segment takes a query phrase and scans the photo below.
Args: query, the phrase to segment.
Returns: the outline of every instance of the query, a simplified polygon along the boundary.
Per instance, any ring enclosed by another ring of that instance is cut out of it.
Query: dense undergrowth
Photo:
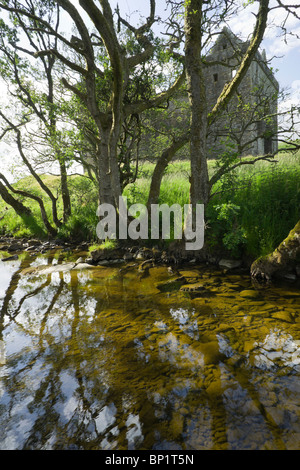
[[[240,166],[229,178],[223,178],[213,189],[214,194],[207,208],[205,240],[211,250],[225,253],[233,257],[248,256],[254,258],[271,252],[286,236],[300,218],[300,153],[295,155],[289,154],[280,154],[274,163],[261,161],[253,165]],[[72,214],[66,224],[62,225],[57,234],[57,238],[67,240],[98,242],[95,229],[98,221],[96,216],[97,202],[97,189],[87,177],[69,176],[69,184],[72,200]],[[162,182],[159,204],[187,204],[189,200],[189,161],[175,161],[167,169]],[[0,234],[18,237],[32,237],[47,238],[40,216],[38,207],[30,204],[34,218],[21,219],[13,210],[0,201]],[[124,192],[129,204],[138,203],[146,203],[153,165],[149,163],[141,165],[138,180],[126,188]],[[18,188],[29,188],[37,194],[41,194],[38,187],[29,176],[16,183]],[[52,190],[59,192],[58,179],[49,175],[43,177]],[[50,204],[45,201],[49,216],[51,212]],[[209,169],[213,172],[214,162],[211,160]],[[27,201],[22,202],[29,205]]]

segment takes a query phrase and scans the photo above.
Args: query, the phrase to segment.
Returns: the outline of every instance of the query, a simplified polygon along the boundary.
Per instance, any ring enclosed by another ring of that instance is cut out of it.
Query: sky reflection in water
[[[150,269],[149,276],[141,279],[134,269],[122,275],[117,267],[103,267],[92,270],[76,270],[36,276],[23,276],[20,271],[28,266],[29,258],[23,258],[19,261],[0,263],[0,322],[0,449],[144,449],[148,450],[231,449],[299,449],[300,443],[300,304],[299,285],[293,284],[269,287],[260,291],[257,298],[244,298],[239,294],[246,289],[255,290],[248,276],[188,267],[179,271],[190,284],[201,281],[205,290],[192,295],[179,289],[157,288],[172,279],[164,266]],[[53,254],[34,261],[35,265],[61,263],[63,259]]]

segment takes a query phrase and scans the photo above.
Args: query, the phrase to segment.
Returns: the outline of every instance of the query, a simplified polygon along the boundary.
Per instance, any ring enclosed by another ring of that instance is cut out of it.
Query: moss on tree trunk
[[[292,272],[296,266],[300,264],[300,219],[295,226],[290,232],[289,234],[277,248],[270,254],[257,259],[251,266],[251,275],[254,277],[264,279],[270,279],[273,277],[281,277],[288,273]]]

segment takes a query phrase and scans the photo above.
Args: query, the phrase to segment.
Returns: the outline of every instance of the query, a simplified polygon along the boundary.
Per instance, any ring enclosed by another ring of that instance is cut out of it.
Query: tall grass
[[[227,252],[231,256],[240,256],[244,254],[254,258],[272,252],[286,236],[300,218],[300,152],[296,154],[281,154],[277,157],[275,162],[260,161],[252,165],[239,166],[231,176],[230,184],[226,184],[225,178],[218,182],[214,187],[212,192],[217,194],[210,200],[206,213],[208,227],[206,231],[206,242],[214,249]],[[189,203],[189,182],[190,166],[188,161],[176,161],[169,165],[162,180],[159,203],[171,205],[175,203],[183,205]],[[146,203],[150,185],[150,179],[154,165],[147,163],[140,168],[140,176],[135,184],[128,186],[124,193],[128,198],[128,203]],[[215,162],[209,160],[209,174],[213,174]]]
[[[217,218],[219,207],[233,204],[239,208],[235,216],[231,229],[243,234],[243,240],[240,240],[240,251],[252,257],[262,256],[273,251],[295,225],[300,217],[300,152],[296,155],[282,155],[277,158],[277,163],[271,163],[262,161],[255,164],[240,167],[234,174],[234,186],[211,199],[209,212],[214,222]]]
[[[162,180],[159,199],[159,204],[166,204],[171,205],[175,203],[183,205],[188,203],[189,199],[189,185],[190,163],[187,161],[175,161],[167,167]],[[151,178],[154,168],[154,164],[146,162],[141,165],[139,172],[139,176],[136,182],[130,185],[125,188],[124,194],[128,199],[128,204],[137,203],[146,204],[149,192]]]

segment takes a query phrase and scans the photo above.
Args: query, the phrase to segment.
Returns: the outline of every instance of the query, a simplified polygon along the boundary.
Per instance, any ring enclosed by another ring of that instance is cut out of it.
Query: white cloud
[[[285,129],[294,129],[286,136],[294,139],[300,137],[300,115],[299,111],[300,105],[300,80],[298,79],[292,82],[289,94],[287,96],[284,100],[279,103],[278,108],[280,113],[290,112],[293,107],[294,109],[293,116],[290,114],[283,116],[279,119],[279,124],[280,128]],[[294,108],[298,107],[298,111]]]
[[[299,80],[294,80],[292,83],[292,88],[293,90],[297,90],[300,94],[300,80],[298,79]]]
[[[268,22],[268,26],[265,33],[264,39],[261,45],[261,49],[265,49],[268,59],[276,58],[271,63],[272,66],[279,69],[277,78],[279,79],[281,87],[288,88],[286,96],[279,104],[279,112],[285,112],[296,106],[300,106],[300,81],[299,64],[297,57],[300,53],[300,36],[300,27],[299,20],[291,14],[287,16],[286,12],[280,7],[270,11]],[[241,10],[237,16],[230,21],[228,25],[237,36],[244,40],[249,39],[253,31],[256,19],[254,15],[257,11],[258,6],[257,2]],[[298,113],[293,122],[294,133],[291,133],[291,137],[295,138],[300,136],[300,126],[299,122],[300,118]],[[289,129],[292,123],[291,119],[286,115],[279,119],[281,128]],[[281,27],[283,20],[287,35],[282,35],[283,31]],[[286,5],[294,3],[289,0],[282,0],[282,4]],[[277,0],[271,0],[271,7],[278,5]]]
[[[266,50],[268,57],[287,55],[291,50],[300,49],[300,26],[299,21],[294,15],[290,14],[288,15],[286,11],[281,8],[277,8],[269,12],[268,24],[262,45]],[[251,38],[256,19],[255,15],[258,10],[258,6],[256,2],[254,4],[240,10],[237,16],[233,18],[229,21],[229,26],[233,32],[243,39]],[[280,26],[283,24],[287,33],[286,38],[282,35],[283,31]],[[271,7],[278,6],[277,1],[273,0],[271,3]],[[290,3],[288,0],[282,0],[282,4],[286,5]]]
[[[282,109],[290,109],[295,106],[300,106],[300,80],[295,80],[291,83],[291,87],[287,95],[286,99],[285,99],[281,102],[280,107]]]
[[[257,9],[256,5],[249,5],[248,7],[241,9],[237,16],[233,17],[228,23],[228,25],[234,34],[235,34],[242,39],[245,40],[252,34],[255,23],[255,18],[254,13],[257,14]]]
[[[300,50],[300,27],[299,23],[292,28],[287,30],[288,31],[286,36],[282,35],[282,30],[279,28],[269,28],[266,35],[264,40],[264,44],[269,57],[278,56],[286,56],[290,51],[295,50]]]

